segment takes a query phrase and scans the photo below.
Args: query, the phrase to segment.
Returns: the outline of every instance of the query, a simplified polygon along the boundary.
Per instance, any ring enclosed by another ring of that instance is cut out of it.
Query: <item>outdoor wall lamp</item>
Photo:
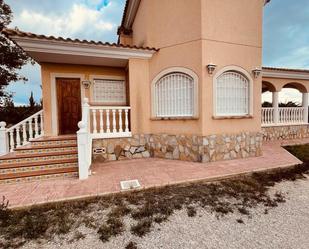
[[[207,69],[209,74],[212,75],[215,70],[217,66],[217,65],[211,63],[207,65]]]
[[[91,83],[92,82],[88,80],[84,80],[83,82],[82,80],[82,84],[86,90],[87,89],[90,87]]]
[[[255,78],[258,78],[260,75],[262,71],[262,70],[258,68],[254,68],[256,69],[252,70],[252,72]]]

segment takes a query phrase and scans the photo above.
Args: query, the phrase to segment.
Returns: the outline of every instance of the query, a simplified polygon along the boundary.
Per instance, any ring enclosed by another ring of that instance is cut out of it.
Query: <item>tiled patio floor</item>
[[[285,150],[279,145],[283,142],[270,142],[263,145],[263,156],[259,157],[235,160],[206,163],[207,164],[188,162],[158,159],[153,158],[149,159],[138,159],[134,160],[120,161],[94,165],[92,170],[94,174],[86,180],[82,181],[75,179],[64,179],[34,182],[6,185],[0,186],[0,195],[6,197],[10,202],[11,207],[23,206],[33,204],[100,195],[120,191],[120,181],[127,180],[138,179],[143,188],[150,188],[148,187],[205,179],[209,181],[234,175],[282,167],[286,167],[302,163],[299,160]],[[292,140],[287,143],[291,144],[309,143],[309,139],[304,139],[300,140]]]

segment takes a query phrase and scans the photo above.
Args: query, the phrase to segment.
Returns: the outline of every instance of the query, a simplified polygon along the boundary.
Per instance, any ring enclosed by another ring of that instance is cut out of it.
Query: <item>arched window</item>
[[[220,74],[215,80],[216,101],[215,110],[217,116],[242,116],[250,114],[250,82],[249,78],[242,73],[234,70],[228,70]]]
[[[153,83],[153,96],[154,100],[153,107],[153,116],[160,118],[187,117],[191,117],[196,116],[197,111],[196,96],[196,85],[197,77],[188,74],[182,71],[172,71],[170,69],[168,70],[172,72],[162,73],[156,77]]]

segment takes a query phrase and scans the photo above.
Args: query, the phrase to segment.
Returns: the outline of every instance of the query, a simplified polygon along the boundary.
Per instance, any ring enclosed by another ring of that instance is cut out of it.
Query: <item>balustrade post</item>
[[[109,115],[109,111],[107,108],[106,113],[106,128],[107,128],[106,132],[109,133],[110,133],[110,121],[109,117],[110,113]]]
[[[10,133],[10,143],[9,141],[10,147],[10,152],[13,152],[15,147],[14,135],[14,131],[12,130],[8,133]]]
[[[103,110],[101,109],[99,110],[100,118],[100,133],[102,134],[104,131],[104,127],[103,114]]]
[[[1,123],[0,121],[0,156],[7,154],[9,151],[9,142],[8,133],[6,131],[6,127],[5,129],[6,123],[2,121]]]
[[[26,126],[26,122],[22,124],[22,128],[23,142],[22,144],[25,145],[27,144],[27,139]]]
[[[34,136],[36,139],[39,135],[38,126],[38,116],[36,116],[34,117],[35,125],[34,129],[35,127],[34,132],[35,130],[34,134],[35,132]]]
[[[40,125],[41,131],[40,135],[43,136],[44,134],[44,122],[43,113],[44,112],[40,113]]]
[[[122,123],[122,109],[120,109],[118,110],[119,114],[119,132],[123,132]]]
[[[89,117],[90,119],[88,99],[86,97],[83,102],[82,109],[82,119],[83,120],[78,123],[79,131],[77,131],[78,154],[79,178],[79,179],[84,180],[82,179],[87,179],[89,175],[89,169],[91,162],[91,153],[92,145],[90,144],[91,140],[89,136]]]
[[[97,131],[97,125],[96,114],[96,110],[94,110],[96,109],[92,110],[93,120],[93,133],[95,133],[96,135]]]
[[[89,152],[89,146],[91,146],[89,143],[89,135],[87,129],[87,125],[81,121],[78,123],[78,127],[81,128],[77,132],[78,154],[79,177],[79,179],[84,180],[82,179],[87,179],[89,175],[89,168],[90,164],[88,161],[89,153],[92,151]]]
[[[20,147],[21,143],[20,136],[20,128],[18,125],[16,128],[16,147]]]
[[[128,109],[125,109],[125,132],[129,132],[129,128],[128,113]]]
[[[28,121],[29,131],[29,140],[33,139],[33,131],[32,122],[32,118]]]
[[[112,120],[113,124],[112,122],[113,128],[113,133],[116,133],[117,132],[116,127],[116,111],[114,108],[112,111]]]
[[[272,103],[274,110],[273,120],[274,124],[278,124],[279,122],[279,92],[272,92]]]
[[[309,93],[303,93],[302,96],[302,106],[304,109],[303,119],[304,123],[306,123],[307,125],[308,121],[308,108],[309,102],[308,104],[309,100],[308,99]]]

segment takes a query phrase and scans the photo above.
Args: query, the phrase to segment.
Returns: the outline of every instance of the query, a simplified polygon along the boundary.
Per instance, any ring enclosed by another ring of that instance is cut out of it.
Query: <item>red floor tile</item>
[[[174,161],[154,158],[112,162],[93,165],[92,170],[93,174],[87,180],[81,181],[73,178],[52,180],[36,182],[5,185],[0,185],[0,194],[5,196],[10,202],[10,206],[22,206],[45,202],[49,202],[82,197],[100,195],[108,193],[120,191],[120,181],[138,179],[144,188],[189,181],[203,179],[209,180],[226,176],[250,172],[263,169],[263,170],[290,166],[301,163],[300,161],[281,147],[282,144],[286,145],[287,141],[277,141],[275,142],[268,142],[263,145],[263,156],[259,157],[207,163],[198,163],[179,161]],[[293,144],[309,143],[309,139],[288,141]]]

